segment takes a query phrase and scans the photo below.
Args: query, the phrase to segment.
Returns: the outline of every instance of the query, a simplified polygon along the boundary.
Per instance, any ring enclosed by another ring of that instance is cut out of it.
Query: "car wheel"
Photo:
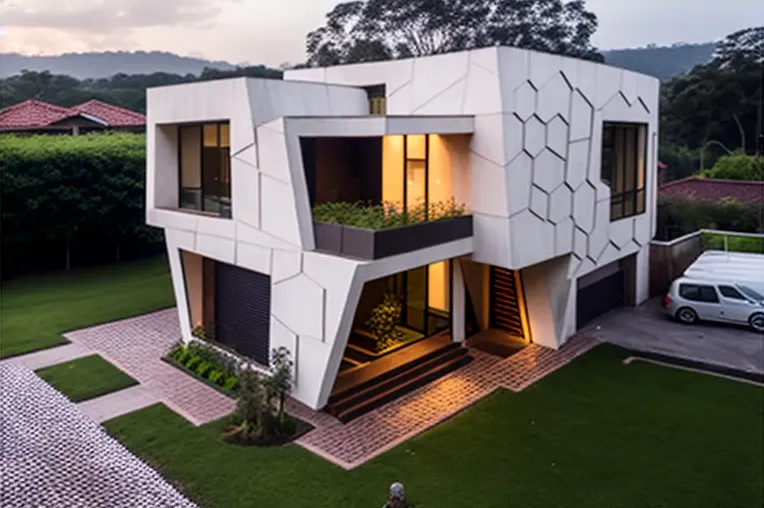
[[[692,324],[698,321],[698,316],[696,312],[692,309],[688,307],[683,307],[678,310],[676,314],[677,319],[684,324]]]
[[[764,333],[764,313],[754,313],[749,319],[749,323],[752,328],[757,331]]]

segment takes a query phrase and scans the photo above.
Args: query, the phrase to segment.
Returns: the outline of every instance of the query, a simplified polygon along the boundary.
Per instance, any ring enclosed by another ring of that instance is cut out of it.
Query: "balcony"
[[[405,209],[399,204],[387,203],[383,205],[369,206],[359,203],[336,202],[319,204],[313,207],[313,220],[316,249],[320,251],[362,259],[374,260],[414,251],[469,237],[473,234],[472,216],[466,213],[466,208],[452,200],[427,204],[419,204]]]

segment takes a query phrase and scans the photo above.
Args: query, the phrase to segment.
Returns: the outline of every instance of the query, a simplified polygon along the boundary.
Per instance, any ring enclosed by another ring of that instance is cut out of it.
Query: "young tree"
[[[306,44],[308,66],[322,66],[422,56],[499,45],[504,45],[549,52],[599,61],[604,60],[591,44],[590,39],[597,27],[596,15],[585,9],[583,0],[563,1],[557,0],[355,0],[339,4],[327,14],[326,24],[308,34]]]

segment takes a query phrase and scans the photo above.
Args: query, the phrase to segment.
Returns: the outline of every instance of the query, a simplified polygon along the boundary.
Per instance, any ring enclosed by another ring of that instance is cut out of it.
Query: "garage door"
[[[624,305],[624,271],[619,269],[613,273],[592,283],[585,287],[579,287],[577,294],[577,326],[579,329],[590,323],[598,317],[608,312]]]
[[[251,358],[263,365],[268,365],[269,361],[270,290],[270,276],[222,263],[216,263],[215,270],[215,341],[241,354]]]

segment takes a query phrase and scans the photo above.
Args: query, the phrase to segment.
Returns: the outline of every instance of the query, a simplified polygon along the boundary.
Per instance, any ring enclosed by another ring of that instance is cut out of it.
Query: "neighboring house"
[[[92,100],[69,108],[62,107],[30,99],[21,103],[0,110],[0,132],[6,132],[30,134],[68,134],[77,135],[95,131],[116,130],[135,132],[144,132],[146,123],[146,117],[139,113],[96,100]]]
[[[216,343],[267,366],[269,349],[287,347],[295,361],[294,397],[313,408],[334,407],[357,372],[385,372],[385,361],[364,358],[365,321],[386,292],[398,294],[403,306],[401,332],[416,338],[434,336],[443,343],[462,343],[474,335],[512,344],[531,342],[557,349],[580,328],[611,308],[642,303],[648,296],[648,246],[655,233],[657,143],[659,80],[597,63],[512,48],[497,47],[414,59],[286,71],[283,81],[242,78],[148,89],[147,223],[164,229],[183,337],[188,342],[195,327],[203,326]],[[311,205],[335,201],[399,202],[404,205],[451,200],[467,205],[468,218],[373,234],[362,230],[313,224]],[[468,350],[451,346],[449,354],[419,360],[422,368],[434,369]]]
[[[729,180],[725,179],[713,179],[694,176],[662,184],[659,188],[659,196],[668,198],[685,197],[699,200],[716,202],[725,199],[733,200],[741,203],[761,205],[764,201],[764,181]]]

